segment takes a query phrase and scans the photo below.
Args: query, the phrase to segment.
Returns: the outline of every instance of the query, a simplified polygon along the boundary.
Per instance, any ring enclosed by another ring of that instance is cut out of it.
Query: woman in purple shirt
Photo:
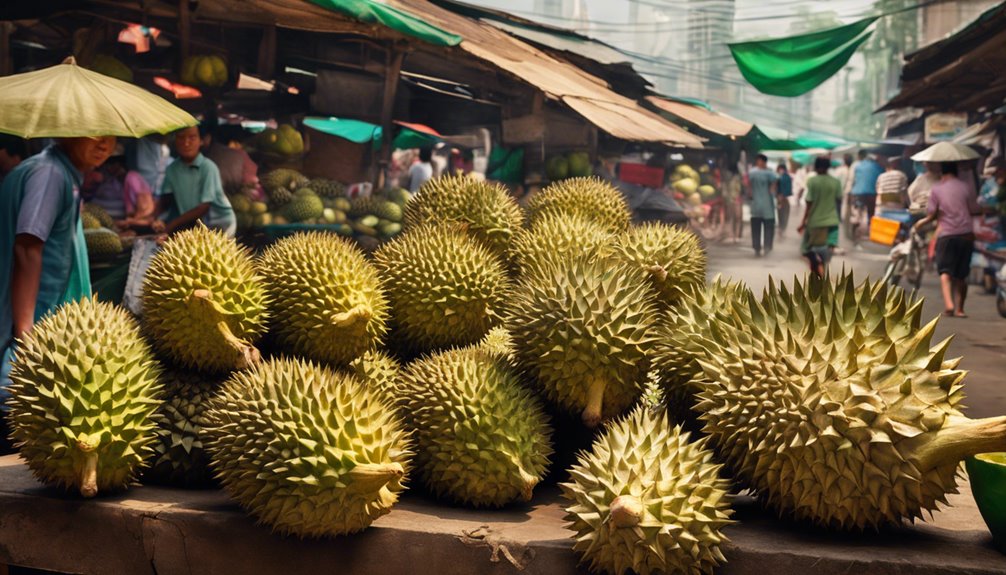
[[[927,216],[915,224],[916,231],[933,220],[938,222],[938,235],[936,249],[936,260],[945,306],[944,316],[965,317],[964,306],[967,293],[967,278],[970,272],[970,265],[975,240],[972,217],[981,213],[974,191],[969,185],[957,177],[958,167],[955,162],[943,162],[942,167],[942,177],[932,188],[927,208]]]

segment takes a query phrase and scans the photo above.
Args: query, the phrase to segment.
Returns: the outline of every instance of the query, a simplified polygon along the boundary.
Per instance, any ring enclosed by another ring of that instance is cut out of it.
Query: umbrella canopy
[[[24,138],[108,136],[140,137],[154,133],[166,133],[185,127],[196,125],[197,121],[193,116],[163,99],[137,86],[79,67],[71,57],[59,65],[36,71],[5,77],[0,80],[0,132],[16,135]]]
[[[912,160],[924,162],[952,162],[972,160],[979,158],[979,154],[968,146],[949,142],[940,142],[912,156]]]

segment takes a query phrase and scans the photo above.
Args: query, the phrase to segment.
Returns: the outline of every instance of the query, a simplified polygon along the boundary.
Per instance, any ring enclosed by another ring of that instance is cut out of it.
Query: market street
[[[960,367],[969,371],[965,384],[965,412],[971,417],[989,417],[1006,412],[1006,386],[1003,381],[1003,374],[1006,367],[1006,318],[1000,317],[996,310],[994,295],[987,295],[979,286],[971,285],[967,305],[968,318],[941,318],[937,328],[937,338],[954,337],[950,347],[951,355],[964,357]],[[759,294],[770,278],[789,282],[795,276],[803,276],[807,271],[807,264],[799,255],[799,237],[792,228],[783,240],[776,240],[776,249],[766,257],[756,259],[750,244],[750,229],[746,228],[742,242],[738,245],[710,243],[709,248],[709,279],[713,278],[718,274],[745,282]],[[876,278],[882,275],[887,258],[888,248],[867,242],[861,250],[848,249],[846,255],[834,257],[831,264],[832,271],[839,271],[845,266],[853,269],[859,282],[867,276]],[[939,291],[939,278],[927,269],[920,292],[925,299],[925,319],[936,317],[942,309]],[[798,222],[799,210],[794,210],[793,219]]]

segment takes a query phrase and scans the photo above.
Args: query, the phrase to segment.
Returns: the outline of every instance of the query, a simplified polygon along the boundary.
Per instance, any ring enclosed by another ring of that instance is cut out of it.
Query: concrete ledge
[[[577,556],[572,552],[570,534],[564,527],[556,489],[545,488],[529,506],[499,511],[480,512],[441,506],[417,496],[409,497],[362,534],[337,539],[306,541],[276,536],[258,526],[219,491],[184,491],[143,486],[116,496],[89,500],[73,499],[38,484],[15,456],[0,457],[0,562],[63,572],[107,575],[268,574],[291,575],[331,573],[377,575],[407,573],[440,575],[518,573],[515,562],[524,566],[523,573],[559,575],[577,573]],[[724,551],[729,561],[719,574],[845,574],[849,573],[933,575],[1006,573],[1006,557],[993,549],[990,537],[965,484],[962,494],[950,497],[953,507],[936,514],[934,521],[887,532],[854,536],[833,534],[772,519],[747,497],[736,503],[738,524],[727,529],[732,542]]]

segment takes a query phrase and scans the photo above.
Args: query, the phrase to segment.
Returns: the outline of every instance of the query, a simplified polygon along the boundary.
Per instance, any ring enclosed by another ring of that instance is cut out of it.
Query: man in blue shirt
[[[874,216],[877,196],[876,187],[877,180],[884,172],[883,167],[869,155],[866,150],[860,150],[858,155],[859,161],[854,167],[852,176],[851,199],[867,209],[867,226],[870,219]]]
[[[192,226],[198,219],[209,228],[222,230],[231,237],[236,230],[236,218],[232,207],[224,192],[219,170],[214,163],[200,153],[201,137],[197,127],[190,127],[178,131],[175,136],[176,151],[179,157],[166,169],[159,205],[155,212],[154,231],[167,234]],[[166,222],[157,218],[166,211],[174,215]]]
[[[750,210],[752,234],[752,242],[756,257],[760,257],[762,252],[763,237],[766,256],[773,248],[775,228],[776,210],[775,197],[778,178],[775,172],[767,168],[767,157],[760,153],[756,158],[755,167],[750,170],[748,175],[751,189],[750,194]]]
[[[80,220],[80,187],[84,174],[102,165],[115,147],[115,137],[62,139],[39,154],[24,161],[7,176],[0,187],[0,304],[0,403],[6,398],[6,387],[9,383],[10,364],[15,352],[14,340],[27,334],[37,320],[63,303],[90,296],[90,281],[86,247]]]

